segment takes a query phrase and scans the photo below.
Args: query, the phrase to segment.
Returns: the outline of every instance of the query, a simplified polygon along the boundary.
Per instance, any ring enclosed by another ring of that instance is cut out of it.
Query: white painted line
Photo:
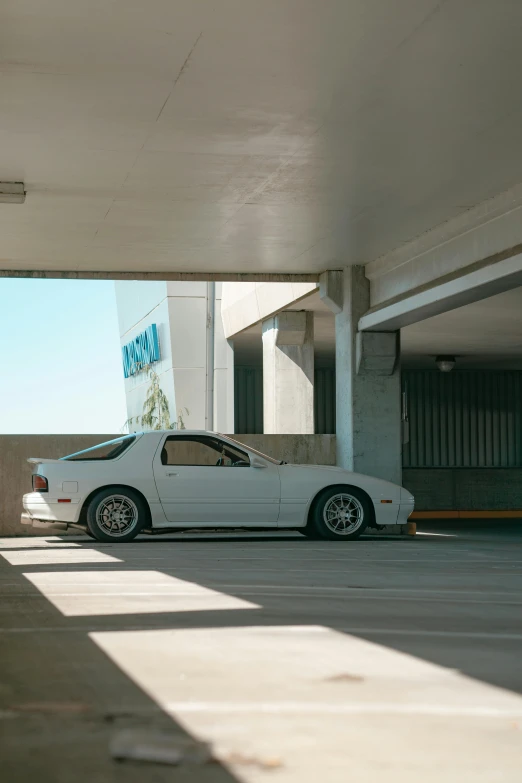
[[[516,597],[520,596],[520,591],[514,590],[510,592],[489,590],[464,590],[457,588],[452,589],[438,588],[401,588],[389,587],[383,588],[371,586],[366,587],[338,586],[294,585],[279,585],[219,583],[210,582],[211,586],[231,590],[235,589],[258,590],[284,590],[288,591],[295,590],[298,595],[304,590],[337,592],[372,593],[384,593],[388,596],[392,593],[412,593],[416,595],[420,593],[454,597],[456,593],[467,595],[484,595],[489,596],[493,595],[507,597]]]
[[[453,538],[458,537],[457,534],[449,534],[439,533],[423,532],[417,531],[416,534],[418,536],[440,537],[442,537],[446,538],[449,537]]]
[[[490,640],[522,641],[522,633],[496,632],[476,632],[433,630],[409,629],[389,629],[344,627],[339,629],[345,633],[367,635],[374,635],[378,636],[385,635],[420,636],[448,638],[462,638]]]
[[[437,598],[424,596],[410,597],[404,596],[357,594],[357,600],[370,601],[394,601],[396,604],[400,602],[424,602],[454,604],[474,604],[511,605],[522,606],[522,601],[502,600],[491,601],[483,599],[451,598],[445,596],[441,596]],[[242,596],[270,597],[287,598],[319,598],[317,591],[311,592],[277,592],[249,591],[241,591]]]
[[[440,564],[442,562],[469,565],[484,565],[486,558],[488,564],[492,562],[507,563],[522,563],[522,559],[518,560],[505,558],[491,560],[485,556],[478,556],[474,559],[468,558],[464,561],[456,554],[452,557],[445,554],[440,557],[418,558],[408,558],[346,557],[339,558],[333,557],[322,557],[300,558],[300,562],[304,564],[308,562],[313,565],[319,562],[324,562],[329,564],[341,564],[352,562],[363,564],[376,562],[383,563],[407,563],[411,564],[424,563]],[[214,563],[245,562],[249,564],[273,562],[273,557],[261,558],[250,555],[246,555],[242,557],[225,557],[215,559]],[[136,558],[136,561],[161,560],[172,564],[172,556],[166,554],[162,556],[141,556]],[[193,567],[203,562],[206,564],[206,555],[192,561],[192,566],[183,565],[180,563],[179,567],[183,568]],[[132,562],[131,558],[127,555],[126,562]],[[182,563],[186,563],[188,559],[184,558]],[[270,570],[281,570],[274,568]]]
[[[411,715],[488,718],[522,718],[522,706],[512,709],[482,706],[457,706],[438,704],[383,702],[356,702],[337,704],[331,703],[309,702],[194,702],[168,702],[163,706],[170,713],[175,715],[180,713],[245,714],[297,714],[364,715]]]
[[[522,641],[522,633],[494,632],[468,632],[428,630],[396,629],[345,627],[347,628],[336,628],[336,630],[343,633],[356,635],[389,636],[419,636],[448,638],[477,639],[505,641]],[[65,633],[74,633],[97,632],[102,633],[108,630],[103,626],[94,627],[76,626],[32,626],[26,627],[0,628],[0,634]],[[154,625],[132,625],[120,627],[118,631],[123,632],[135,631],[142,632],[146,631],[165,630],[165,623]],[[284,624],[281,628],[288,629]]]

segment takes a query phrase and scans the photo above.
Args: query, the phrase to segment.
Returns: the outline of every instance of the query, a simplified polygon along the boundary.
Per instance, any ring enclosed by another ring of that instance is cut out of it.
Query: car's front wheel
[[[88,532],[97,540],[103,542],[127,542],[133,540],[147,523],[148,517],[148,511],[144,502],[139,494],[128,488],[113,487],[99,491],[91,500],[88,506],[86,515]]]
[[[307,528],[311,534],[323,539],[338,540],[352,540],[358,538],[370,522],[371,516],[371,502],[365,493],[356,487],[340,486],[329,488],[323,491],[314,502]]]

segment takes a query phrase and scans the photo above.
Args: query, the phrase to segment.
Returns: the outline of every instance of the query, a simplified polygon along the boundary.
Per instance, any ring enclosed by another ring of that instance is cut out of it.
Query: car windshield
[[[284,464],[282,460],[277,460],[261,452],[250,446],[240,442],[235,439],[228,436],[221,436],[237,444],[252,453],[274,464],[279,465]]]
[[[70,455],[60,458],[66,461],[89,461],[112,460],[122,455],[136,439],[134,435],[127,436],[106,442]]]

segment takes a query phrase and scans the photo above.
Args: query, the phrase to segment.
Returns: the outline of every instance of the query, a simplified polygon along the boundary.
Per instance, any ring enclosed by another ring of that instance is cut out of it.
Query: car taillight
[[[46,478],[42,476],[38,475],[32,475],[32,483],[33,491],[38,492],[48,492],[48,482]]]

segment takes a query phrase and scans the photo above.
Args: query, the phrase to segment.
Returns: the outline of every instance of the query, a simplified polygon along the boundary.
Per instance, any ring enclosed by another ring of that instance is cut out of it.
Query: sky
[[[0,279],[0,434],[72,434],[77,433],[116,434],[123,430],[126,419],[126,410],[114,282],[99,281]]]

